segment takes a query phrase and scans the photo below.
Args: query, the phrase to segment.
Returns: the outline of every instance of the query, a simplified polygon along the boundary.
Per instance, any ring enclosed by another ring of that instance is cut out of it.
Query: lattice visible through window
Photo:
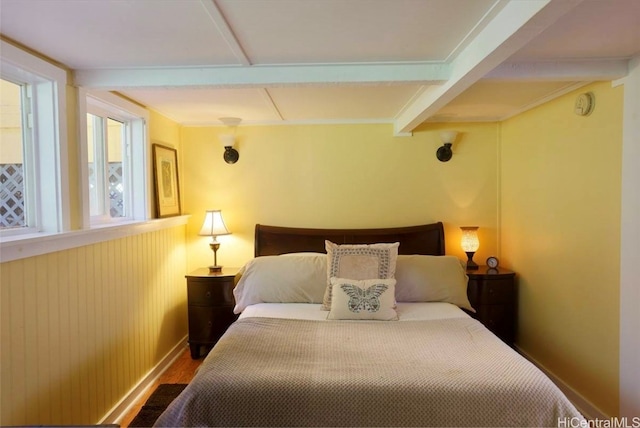
[[[108,187],[110,206],[109,213],[110,217],[120,217],[124,216],[123,188],[122,179],[122,162],[110,162],[108,165],[109,169],[108,178]],[[95,181],[94,176],[94,169],[92,164],[89,164],[89,178],[90,188],[94,185]]]
[[[109,162],[109,188],[110,210],[110,217],[120,217],[124,216],[123,188],[122,179],[122,162]]]
[[[0,228],[6,228],[25,227],[24,189],[23,182],[23,168],[22,164],[0,164]]]

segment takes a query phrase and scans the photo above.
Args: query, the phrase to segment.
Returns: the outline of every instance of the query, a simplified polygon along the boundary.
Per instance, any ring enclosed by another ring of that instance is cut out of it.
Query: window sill
[[[136,221],[107,226],[103,226],[93,229],[51,234],[38,233],[5,237],[0,240],[0,262],[7,262],[45,254],[127,237],[149,232],[156,231],[186,224],[191,215],[178,216],[144,221]]]

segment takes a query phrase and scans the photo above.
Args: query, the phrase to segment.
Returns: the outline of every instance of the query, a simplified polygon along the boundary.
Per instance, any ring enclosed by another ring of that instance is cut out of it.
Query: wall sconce
[[[227,164],[233,164],[237,162],[239,158],[239,154],[237,150],[233,148],[235,141],[235,135],[229,134],[220,134],[219,138],[225,150],[223,158]]]
[[[241,120],[240,118],[228,117],[219,118],[219,120],[229,128],[232,133],[222,134],[219,137],[220,141],[223,146],[225,150],[223,157],[226,163],[233,164],[237,162],[239,158],[239,154],[237,150],[233,147],[236,141],[235,133],[237,127]]]
[[[443,142],[443,146],[439,147],[436,154],[437,158],[442,162],[446,162],[450,160],[453,154],[451,146],[454,143],[458,133],[457,131],[444,131],[440,133],[441,142]]]
[[[478,266],[473,260],[474,253],[478,250],[479,246],[479,241],[477,233],[478,227],[472,226],[474,227],[461,227],[462,231],[461,246],[463,250],[467,255],[468,259],[466,264],[468,270],[477,270]]]
[[[218,272],[222,272],[222,266],[217,264],[217,252],[221,244],[217,240],[217,236],[226,235],[230,234],[223,220],[220,210],[208,210],[207,209],[203,225],[198,235],[205,236],[211,236],[212,239],[209,245],[214,254],[214,265],[209,267],[210,273]]]

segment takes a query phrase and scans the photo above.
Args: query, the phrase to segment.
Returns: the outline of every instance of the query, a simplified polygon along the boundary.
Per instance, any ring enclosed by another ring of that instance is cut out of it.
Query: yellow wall
[[[186,311],[184,225],[173,228],[0,264],[1,302],[0,405],[0,425],[92,425],[99,421],[185,336],[187,329]]]
[[[187,127],[182,129],[183,207],[192,217],[187,228],[189,270],[210,264],[213,259],[205,238],[196,236],[206,209],[222,209],[233,235],[221,237],[220,264],[238,267],[253,256],[254,223],[308,227],[379,227],[415,224],[441,220],[446,223],[447,253],[465,258],[458,245],[461,225],[480,225],[481,247],[474,259],[481,263],[489,254],[500,254],[503,264],[516,270],[519,280],[519,346],[606,414],[618,414],[618,310],[622,88],[612,89],[609,82],[586,87],[500,124],[430,124],[419,128],[411,138],[393,137],[391,125],[240,126],[238,132],[240,159],[236,165],[225,165],[217,135],[227,130],[219,127]],[[440,143],[437,133],[445,128],[462,131],[450,163],[439,163],[434,154]],[[578,117],[572,112],[576,94],[588,90],[595,91],[597,108],[589,117]]]
[[[152,143],[157,143],[176,148],[176,149],[180,149],[181,144],[181,126],[159,113],[153,110],[149,110],[150,119],[149,136]]]
[[[149,134],[150,144],[158,144],[176,149],[178,156],[178,182],[180,189],[180,193],[183,194],[184,190],[183,178],[184,164],[181,153],[181,126],[157,112],[153,110],[149,110],[149,118],[152,125],[149,129]],[[152,147],[150,146],[147,151],[148,167],[148,184],[147,188],[149,197],[148,205],[148,210],[151,218],[156,218],[157,214],[155,204],[154,182],[152,161],[153,157]],[[184,214],[184,202],[181,202],[182,211]]]
[[[240,159],[236,165],[225,164],[217,136],[227,130],[221,127],[181,127],[156,112],[150,111],[149,134],[151,141],[178,148],[183,213],[193,214],[187,225],[0,264],[0,409],[0,425],[39,424],[95,424],[186,334],[185,272],[212,263],[206,238],[196,236],[206,209],[221,208],[233,235],[221,237],[220,263],[229,266],[243,264],[253,256],[253,230],[255,223],[311,227],[385,227],[445,221],[448,254],[465,258],[459,246],[460,226],[478,225],[481,245],[475,259],[481,263],[493,253],[518,273],[519,301],[518,346],[608,415],[618,415],[619,300],[622,89],[603,82],[583,89],[595,92],[597,105],[591,117],[573,115],[574,92],[500,124],[424,124],[411,138],[393,137],[391,124],[350,125],[242,126],[238,128]],[[76,88],[67,87],[70,186],[78,186]],[[435,157],[440,130],[461,130],[451,162],[441,164]],[[78,188],[70,188],[71,212],[81,213]],[[74,228],[81,222],[76,213],[71,223]],[[151,192],[152,173],[148,171]]]
[[[592,85],[557,99],[504,122],[501,131],[501,246],[503,258],[518,274],[519,304],[518,346],[608,415],[618,415],[619,292],[622,117],[623,87],[614,88],[607,82]],[[590,116],[580,117],[572,112],[577,93],[592,91],[596,98],[596,108]]]
[[[78,109],[78,89],[70,85],[66,85],[67,131],[67,169],[69,189],[68,188],[70,222],[69,226],[72,231],[83,227],[83,218],[81,172],[79,166],[81,161],[80,156],[81,152],[79,146],[80,142],[78,129],[80,125],[78,121],[77,113]]]
[[[0,425],[91,425],[97,423],[187,335],[186,289],[184,277],[186,269],[185,225],[164,229],[0,264]],[[150,138],[163,138],[163,143],[179,147],[180,126],[160,115],[151,111],[149,126]],[[71,144],[75,147],[75,89],[68,86]],[[70,155],[70,165],[77,165],[76,155]],[[77,168],[70,168],[71,177],[77,177]]]
[[[446,222],[447,253],[466,259],[460,248],[460,226],[479,225],[481,245],[476,258],[479,262],[496,252],[497,198],[497,160],[496,156],[497,124],[476,124],[426,125],[415,132],[413,137],[393,137],[393,128],[389,124],[270,126],[240,126],[237,131],[240,160],[231,166],[223,161],[223,149],[217,136],[227,130],[221,127],[187,127],[183,128],[184,206],[186,212],[192,214],[187,230],[189,269],[212,265],[212,255],[207,245],[207,238],[197,236],[206,209],[221,209],[232,235],[220,237],[219,263],[228,266],[240,266],[253,257],[254,227],[256,223],[305,227],[381,227],[411,225],[440,221]],[[440,163],[434,155],[440,144],[439,131],[452,128],[462,132],[454,146],[454,157],[447,163]]]

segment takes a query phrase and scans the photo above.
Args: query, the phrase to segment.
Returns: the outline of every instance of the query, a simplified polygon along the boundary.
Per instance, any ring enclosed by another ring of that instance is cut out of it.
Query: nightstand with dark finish
[[[466,270],[469,279],[467,292],[470,303],[477,313],[471,315],[482,323],[511,347],[515,338],[516,316],[516,303],[515,272],[503,268],[491,269],[486,266],[481,266],[476,270]]]
[[[221,272],[210,272],[208,268],[201,268],[186,275],[187,283],[189,345],[192,359],[200,358],[200,351],[202,346],[207,347],[207,352],[213,346],[226,330],[230,324],[236,320],[237,316],[232,312],[235,304],[233,294],[234,278],[238,271],[238,268],[223,268]]]

